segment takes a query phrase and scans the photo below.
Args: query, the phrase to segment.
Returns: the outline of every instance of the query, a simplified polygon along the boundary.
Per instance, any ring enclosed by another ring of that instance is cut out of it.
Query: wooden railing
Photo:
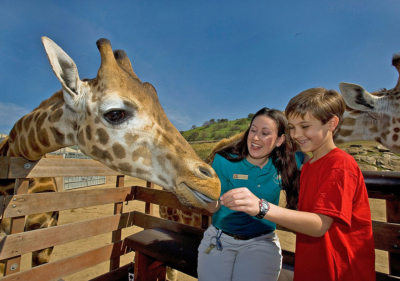
[[[208,211],[182,206],[174,195],[168,192],[147,188],[153,185],[147,182],[147,187],[132,186],[124,187],[124,177],[116,172],[93,160],[59,159],[43,159],[37,162],[29,162],[22,158],[0,157],[0,179],[15,179],[17,187],[13,196],[0,197],[3,218],[12,218],[12,234],[5,237],[0,241],[0,260],[7,260],[6,273],[0,280],[56,280],[107,261],[110,263],[109,272],[92,280],[98,281],[107,280],[118,280],[127,277],[127,269],[131,263],[120,267],[120,258],[127,253],[121,232],[125,228],[133,226],[144,228],[162,227],[174,230],[178,229],[174,223],[151,216],[152,204],[157,204],[200,213],[208,222]],[[376,272],[378,280],[398,280],[400,273],[400,173],[363,172],[370,198],[385,200],[386,208],[387,222],[373,222],[375,245],[376,249],[387,251],[389,258],[389,274]],[[111,243],[77,255],[68,257],[20,272],[21,255],[52,246],[56,246],[80,239],[92,237],[100,234],[112,232]],[[32,231],[24,232],[25,216],[30,214],[65,210],[107,204],[114,204],[114,215]],[[28,179],[35,177],[93,176],[96,175],[117,176],[116,187],[102,189],[76,190],[53,193],[27,194]],[[146,202],[145,212],[123,212],[123,204],[132,200],[137,200]],[[294,253],[284,250],[284,262],[288,264],[294,264]],[[189,233],[194,230],[188,228]]]

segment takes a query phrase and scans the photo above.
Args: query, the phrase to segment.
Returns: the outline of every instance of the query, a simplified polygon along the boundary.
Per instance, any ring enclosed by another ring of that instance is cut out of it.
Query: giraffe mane
[[[56,103],[60,101],[64,101],[63,92],[64,91],[60,90],[55,93],[49,98],[41,102],[39,106],[34,109],[33,111],[43,108],[47,107]]]
[[[0,156],[6,156],[9,149],[9,137],[7,136],[0,144]]]

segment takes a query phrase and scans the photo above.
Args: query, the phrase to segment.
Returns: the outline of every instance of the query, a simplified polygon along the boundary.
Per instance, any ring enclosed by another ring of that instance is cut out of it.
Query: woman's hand
[[[222,195],[220,199],[221,200],[221,204],[227,207],[232,210],[244,212],[252,216],[257,215],[260,211],[259,203],[260,199],[253,194],[247,187],[243,187],[241,188],[237,188],[229,191]]]

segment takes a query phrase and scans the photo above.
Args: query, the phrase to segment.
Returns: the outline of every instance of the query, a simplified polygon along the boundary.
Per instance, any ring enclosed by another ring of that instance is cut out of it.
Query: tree
[[[199,135],[199,133],[197,132],[193,132],[193,133],[189,135],[188,140],[190,141],[194,141]]]
[[[198,127],[196,125],[192,125],[191,129],[196,129]]]
[[[255,114],[251,113],[247,115],[249,116],[246,118],[251,119],[253,118]]]

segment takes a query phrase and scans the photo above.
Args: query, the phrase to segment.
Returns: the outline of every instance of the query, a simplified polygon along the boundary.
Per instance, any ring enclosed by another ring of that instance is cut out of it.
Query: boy
[[[286,108],[285,113],[288,119],[291,137],[297,142],[303,152],[312,154],[311,160],[304,164],[301,172],[298,211],[294,211],[282,208],[272,204],[268,206],[258,206],[259,199],[252,194],[245,188],[239,188],[223,195],[220,202],[230,208],[236,210],[245,211],[252,215],[257,215],[261,210],[264,214],[263,218],[272,221],[296,232],[296,259],[294,273],[294,281],[305,280],[375,280],[375,262],[374,245],[370,210],[366,188],[362,174],[355,160],[349,155],[335,146],[333,138],[345,108],[345,104],[340,94],[333,90],[329,91],[323,88],[314,88],[305,91],[292,98]]]

